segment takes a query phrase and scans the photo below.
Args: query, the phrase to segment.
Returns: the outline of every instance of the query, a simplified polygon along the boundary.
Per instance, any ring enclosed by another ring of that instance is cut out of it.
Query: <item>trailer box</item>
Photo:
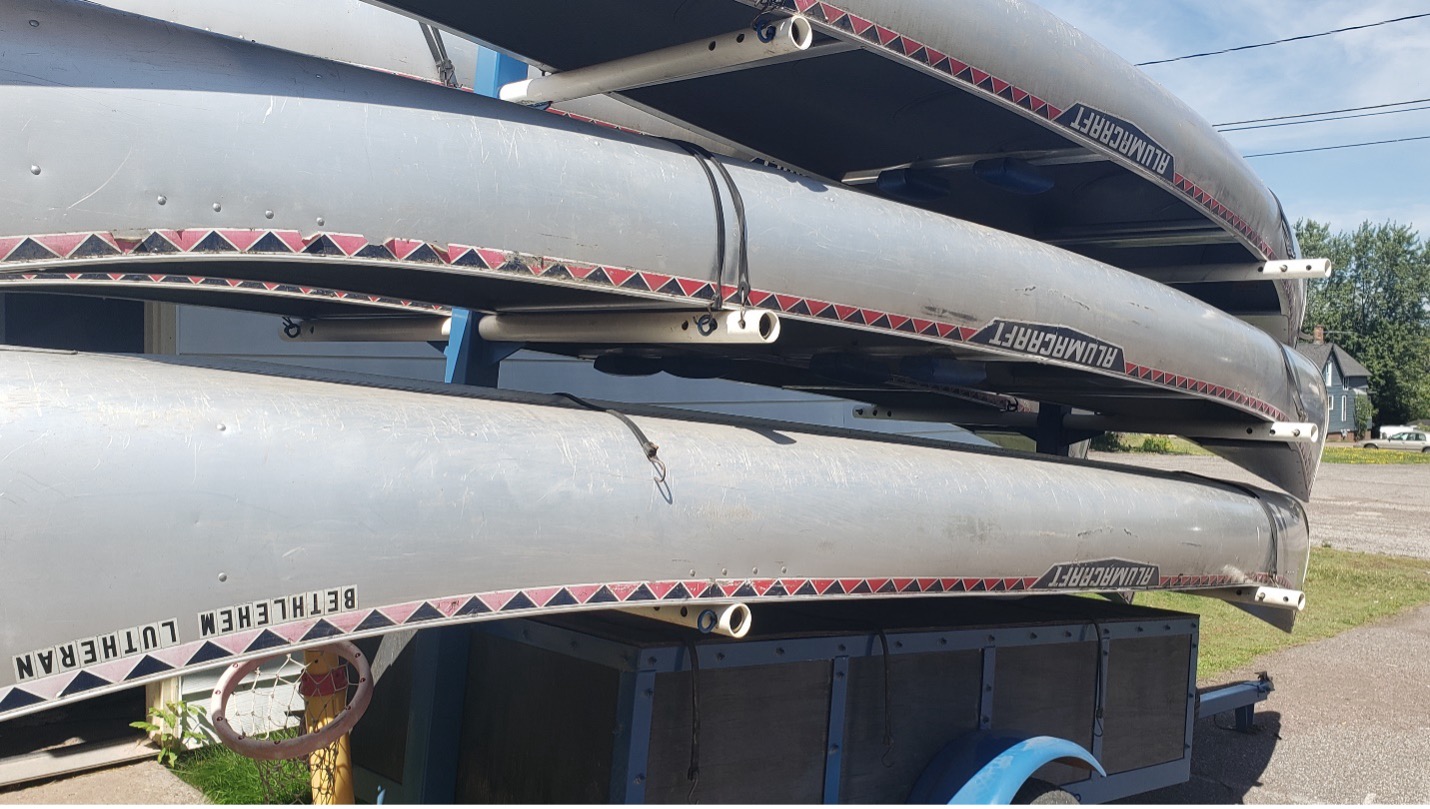
[[[901,803],[937,754],[954,739],[977,730],[1057,737],[1079,743],[1105,766],[1109,777],[1054,763],[1035,774],[1092,803],[1187,780],[1195,705],[1197,616],[1076,597],[921,599],[756,606],[752,634],[736,641],[615,611],[496,622],[447,630],[445,684],[379,686],[372,711],[385,717],[382,743],[363,722],[354,733],[355,764],[372,800],[381,786],[388,800],[452,799],[476,803],[688,802]],[[390,734],[395,720],[419,726],[407,739],[400,761],[393,756]],[[412,707],[414,692],[430,693],[432,717]],[[456,727],[434,734],[443,717]],[[419,643],[402,654],[422,654]]]

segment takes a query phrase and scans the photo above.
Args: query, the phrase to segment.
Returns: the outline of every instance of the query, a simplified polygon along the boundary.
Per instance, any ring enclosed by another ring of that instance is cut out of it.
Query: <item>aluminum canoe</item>
[[[0,104],[19,113],[0,119],[0,150],[17,156],[0,209],[0,271],[52,291],[129,273],[177,280],[191,276],[264,284],[316,287],[495,312],[638,308],[695,310],[744,304],[778,312],[787,321],[778,344],[721,356],[727,378],[818,391],[883,405],[950,407],[949,384],[908,370],[910,361],[957,369],[980,391],[1084,409],[1159,432],[1189,432],[1191,424],[1216,427],[1198,440],[1302,499],[1310,495],[1324,434],[1325,398],[1317,368],[1265,332],[1177,289],[1047,244],[775,169],[726,160],[731,183],[720,180],[710,160],[671,144],[353,66],[301,56],[72,0],[4,0],[10,18],[36,21],[7,32],[17,46],[0,51]],[[1311,425],[1299,441],[1248,442],[1236,437],[1276,422]],[[734,186],[743,199],[748,274],[741,271]],[[584,356],[623,350],[612,346],[574,345],[551,349]],[[136,283],[118,294],[155,297]]]
[[[1197,478],[922,441],[739,419],[692,419],[691,414],[577,402],[569,399],[295,371],[266,373],[161,359],[0,348],[0,719],[230,661],[328,641],[459,622],[702,600],[759,603],[789,600],[1017,596],[1116,589],[1301,588],[1310,547],[1304,509],[1290,496]],[[664,480],[642,447],[655,443]]]
[[[1230,144],[1195,111],[1115,53],[1029,1],[1017,0],[700,0],[663,6],[629,0],[539,0],[502,4],[454,3],[447,0],[383,0],[379,4],[469,35],[546,70],[567,71],[751,27],[752,20],[803,14],[817,29],[816,43],[805,53],[741,70],[634,89],[612,96],[749,154],[973,222],[1065,247],[1113,265],[1162,278],[1293,343],[1306,306],[1303,281],[1215,280],[1198,273],[1197,266],[1296,258],[1298,248],[1278,200]],[[1045,193],[1025,197],[982,180],[974,165],[1008,158],[1024,161],[1024,169],[1053,183]],[[948,191],[936,199],[911,199],[884,191],[878,175],[887,170],[912,170]],[[640,117],[576,105],[580,109],[638,126]]]

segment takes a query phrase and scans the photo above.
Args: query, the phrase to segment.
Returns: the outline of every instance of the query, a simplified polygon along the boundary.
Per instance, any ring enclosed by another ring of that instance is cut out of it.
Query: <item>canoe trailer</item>
[[[1110,585],[1104,598],[1029,593],[1037,578],[998,577],[957,585],[978,598],[926,598],[951,586],[941,579],[748,579],[720,578],[699,595],[675,579],[634,583],[605,609],[556,609],[597,605],[595,588],[577,605],[573,586],[483,592],[446,612],[432,601],[368,610],[361,621],[323,635],[317,615],[342,614],[343,589],[297,593],[314,633],[271,641],[323,661],[292,684],[308,704],[307,728],[294,739],[270,743],[238,725],[240,681],[266,677],[256,600],[198,614],[197,623],[215,636],[213,658],[241,658],[213,688],[213,724],[221,741],[255,759],[318,755],[341,737],[351,775],[331,776],[325,794],[374,802],[1000,803],[1116,800],[1189,780],[1197,719],[1233,712],[1237,732],[1253,730],[1253,708],[1274,689],[1269,676],[1208,690],[1197,688],[1198,616],[1140,606]],[[768,346],[778,338],[783,322],[771,312],[627,313],[617,317],[506,313],[477,317],[464,310],[434,306],[422,320],[319,318],[291,322],[289,340],[425,340],[448,343],[449,381],[481,380],[507,343]],[[815,30],[806,16],[761,17],[751,30],[531,79],[498,67],[489,95],[533,107],[807,58],[810,47],[846,52],[848,43],[815,43]],[[31,678],[54,686],[65,655],[102,655],[106,636],[92,636],[14,655],[15,683],[0,690],[0,716],[114,685],[84,671],[40,697],[26,689]],[[1260,615],[1299,610],[1303,595],[1276,573],[1277,532],[1304,529],[1304,514],[1246,491],[1271,524],[1272,571],[1253,570],[1264,578],[1188,584]],[[1320,441],[1315,415],[1244,424],[1207,424],[1198,436],[1228,442],[1286,444],[1308,491],[1315,464],[1302,467],[1304,446]],[[1176,269],[1183,282],[1252,283],[1279,271],[1277,307],[1299,307],[1284,280],[1325,276],[1325,263],[1305,260]],[[156,666],[192,670],[208,646],[179,663],[157,624],[134,628],[142,643],[153,628]],[[667,472],[655,445],[627,415],[569,397],[630,426],[661,487]],[[1034,412],[987,413],[988,424],[1035,431],[1045,419]],[[1115,423],[1062,413],[1059,430],[1101,432]],[[1136,578],[1136,568],[1114,559],[1107,570],[1064,573]],[[1038,183],[1019,162],[1003,166],[1002,183]],[[278,299],[277,281],[249,280],[250,290]],[[372,306],[410,310],[410,300],[371,297]],[[1165,384],[1195,391],[1198,380],[1168,375]],[[879,188],[917,174],[897,166]],[[476,621],[477,613],[509,610],[518,616]],[[81,278],[18,277],[71,286]],[[214,281],[227,292],[244,291],[239,280]],[[423,23],[436,54],[441,36]]]

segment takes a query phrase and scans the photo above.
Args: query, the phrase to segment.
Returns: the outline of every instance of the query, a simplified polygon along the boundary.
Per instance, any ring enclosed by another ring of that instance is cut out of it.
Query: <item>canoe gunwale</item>
[[[194,228],[185,230],[155,229],[138,238],[117,239],[113,233],[43,234],[0,238],[0,272],[22,276],[31,270],[83,274],[76,268],[121,266],[128,263],[193,265],[195,261],[252,265],[274,260],[375,267],[400,266],[403,270],[519,279],[524,283],[583,289],[600,289],[626,296],[694,308],[708,306],[715,300],[716,286],[713,281],[623,267],[597,265],[501,249],[393,238],[372,242],[362,235],[232,229]],[[755,289],[750,292],[750,305],[779,313],[782,318],[841,326],[1104,376],[1204,399],[1264,421],[1286,421],[1287,413],[1276,405],[1225,386],[1125,359],[1123,368],[1098,368],[974,342],[980,328],[805,297],[792,293]],[[74,246],[66,252],[45,245],[92,244],[96,239],[108,246],[108,254],[76,256]],[[420,304],[382,294],[402,306],[412,304],[414,315],[426,309],[440,314],[437,304]],[[728,302],[739,290],[724,284],[722,297]],[[178,284],[194,274],[177,272],[171,274]],[[96,282],[109,273],[95,269]],[[380,249],[383,258],[368,253]]]

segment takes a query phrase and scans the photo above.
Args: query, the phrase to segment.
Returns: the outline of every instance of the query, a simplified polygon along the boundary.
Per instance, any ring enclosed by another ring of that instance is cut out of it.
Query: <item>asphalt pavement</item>
[[[1257,712],[1255,731],[1247,735],[1230,729],[1234,724],[1229,714],[1200,721],[1195,732],[1192,779],[1188,783],[1138,797],[1137,803],[1206,804],[1430,804],[1430,677],[1430,607],[1426,607],[1322,641],[1267,655],[1225,681],[1252,677],[1257,670],[1269,671],[1277,687]]]
[[[1228,682],[1268,670],[1277,687],[1257,713],[1257,729],[1252,735],[1235,732],[1231,715],[1199,721],[1196,731],[1191,782],[1136,798],[1138,803],[1251,804],[1430,804],[1430,668],[1430,606],[1322,641],[1262,656],[1244,670],[1218,679]],[[1308,509],[1313,544],[1390,555],[1430,558],[1430,465],[1383,465],[1322,464]],[[1096,459],[1166,470],[1179,470],[1266,486],[1263,482],[1216,457],[1092,453]]]

